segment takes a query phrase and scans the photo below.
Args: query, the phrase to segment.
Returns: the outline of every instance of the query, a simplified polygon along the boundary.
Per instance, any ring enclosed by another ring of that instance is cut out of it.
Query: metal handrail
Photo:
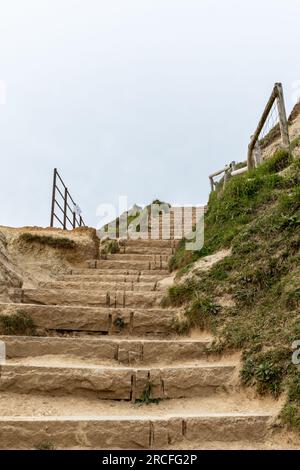
[[[67,228],[68,221],[72,228],[76,228],[76,226],[85,226],[82,216],[76,213],[75,208],[76,204],[69,192],[57,169],[54,167],[53,177],[52,200],[51,207],[50,226],[53,227],[55,218],[64,229],[68,229]],[[56,196],[57,192],[63,200],[63,208],[57,200]],[[57,206],[63,215],[63,220],[60,219],[56,213]],[[69,205],[68,198],[73,204],[73,208]],[[58,179],[61,184],[62,190],[60,188],[57,183]],[[79,220],[77,219],[77,215],[79,215]]]

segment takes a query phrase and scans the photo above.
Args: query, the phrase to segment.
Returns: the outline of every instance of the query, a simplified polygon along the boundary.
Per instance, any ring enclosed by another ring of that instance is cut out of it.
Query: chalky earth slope
[[[35,333],[29,336],[6,335],[0,337],[6,344],[7,362],[1,366],[0,387],[0,449],[220,449],[225,448],[254,449],[280,446],[274,435],[274,425],[281,403],[270,398],[258,398],[239,386],[239,355],[216,357],[207,354],[212,339],[204,333],[191,332],[188,336],[177,336],[173,325],[181,310],[161,307],[161,300],[169,283],[168,261],[176,246],[174,221],[169,238],[162,241],[162,231],[167,228],[161,223],[155,240],[119,240],[119,252],[112,254],[99,253],[98,259],[86,261],[86,267],[72,269],[50,281],[41,281],[37,287],[15,289],[13,302],[0,304],[0,315],[25,315],[33,321]]]

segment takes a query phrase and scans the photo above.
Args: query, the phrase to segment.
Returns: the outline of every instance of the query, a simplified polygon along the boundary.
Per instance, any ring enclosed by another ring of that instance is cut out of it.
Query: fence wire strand
[[[279,124],[279,114],[278,109],[277,100],[275,100],[268,117],[260,134],[258,140],[261,141]]]

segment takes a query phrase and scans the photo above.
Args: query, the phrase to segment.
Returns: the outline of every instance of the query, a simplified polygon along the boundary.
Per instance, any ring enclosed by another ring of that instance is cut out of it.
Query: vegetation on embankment
[[[97,235],[96,230],[88,227],[80,227],[70,230],[65,230],[54,228],[26,227],[13,229],[8,227],[3,227],[3,230],[6,235],[9,250],[14,257],[20,255],[31,256],[37,259],[43,259],[44,263],[46,258],[59,259],[67,262],[73,264],[85,263],[86,259],[97,259],[99,255],[99,247],[100,241]]]
[[[202,272],[170,288],[164,304],[185,306],[185,317],[172,325],[180,332],[187,332],[192,326],[211,330],[216,337],[212,349],[217,352],[243,349],[242,383],[255,386],[260,394],[270,393],[277,397],[285,390],[289,396],[282,412],[282,421],[300,430],[300,373],[292,362],[292,343],[300,338],[300,160],[291,161],[289,154],[281,150],[257,169],[230,180],[223,191],[211,193],[205,223],[205,245],[199,252],[186,252],[182,241],[170,264],[171,269],[180,269],[179,276],[189,269],[190,263],[201,257],[213,253],[222,248],[232,247],[231,254],[214,265],[211,270]]]
[[[46,245],[55,248],[70,249],[75,248],[76,244],[72,239],[65,237],[60,237],[49,235],[43,235],[35,234],[28,232],[20,234],[19,239],[28,243],[38,243],[42,245]]]

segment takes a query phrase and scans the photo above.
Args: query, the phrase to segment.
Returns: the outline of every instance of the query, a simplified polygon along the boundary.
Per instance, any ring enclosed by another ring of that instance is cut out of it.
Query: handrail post
[[[290,143],[288,127],[288,123],[285,105],[284,99],[283,88],[281,83],[276,83],[275,88],[276,86],[277,94],[277,103],[279,118],[279,122],[280,128],[283,147],[287,148],[288,150],[290,147]]]
[[[50,227],[53,227],[54,225],[54,221],[55,203],[56,183],[57,169],[55,168],[54,167],[53,178],[53,182],[52,197],[51,212],[50,223]]]
[[[67,187],[65,187],[64,196],[64,215],[63,224],[63,228],[66,229],[67,221],[67,203],[68,191]]]
[[[275,101],[278,95],[277,84],[275,84],[271,95],[265,108],[261,118],[253,136],[252,135],[251,140],[248,147],[247,162],[248,170],[250,170],[254,168],[253,153],[254,147],[257,141],[265,123],[269,113],[270,112]]]
[[[223,189],[224,189],[230,176],[230,166],[229,164],[225,170],[224,175],[223,185]]]
[[[73,210],[73,227],[75,230],[76,224],[76,214]]]

